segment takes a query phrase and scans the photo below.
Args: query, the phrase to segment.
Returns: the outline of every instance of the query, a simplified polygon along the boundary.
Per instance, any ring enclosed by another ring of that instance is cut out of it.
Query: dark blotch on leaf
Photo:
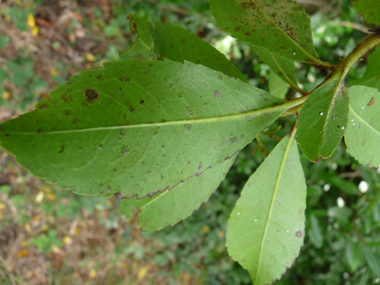
[[[144,104],[144,100],[141,100],[140,103],[142,106]]]
[[[39,109],[48,108],[48,105],[45,103],[42,104],[38,107]]]
[[[62,96],[61,94],[61,99],[62,101],[67,102],[72,100],[72,97],[71,96],[67,94],[63,94]]]
[[[91,89],[87,89],[85,92],[86,100],[91,103],[92,102],[98,98],[98,94],[95,90]]]
[[[63,145],[62,144],[61,149],[58,153],[63,153],[65,149],[65,146]]]
[[[128,78],[120,78],[119,80],[123,82],[129,82],[132,80]]]
[[[303,232],[301,231],[297,231],[295,234],[296,237],[298,238],[302,238],[303,236]]]
[[[185,44],[187,43],[187,40],[184,38],[182,38],[181,41],[184,45]]]
[[[96,76],[97,79],[102,82],[103,80],[104,82],[104,79],[102,75],[100,75]]]

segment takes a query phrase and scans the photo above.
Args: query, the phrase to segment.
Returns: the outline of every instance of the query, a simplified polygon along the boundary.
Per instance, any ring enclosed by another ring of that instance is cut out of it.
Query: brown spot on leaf
[[[134,112],[134,108],[127,100],[125,104],[126,105],[128,109],[131,113]]]
[[[370,102],[366,105],[369,106],[370,106],[375,103],[375,99],[373,98],[371,98]]]
[[[48,108],[48,105],[45,103],[42,104],[38,107],[39,109]]]
[[[132,80],[129,78],[120,78],[119,80],[123,82],[129,82]]]
[[[65,147],[66,146],[62,145],[60,151],[57,153],[63,153],[65,149]]]
[[[187,42],[186,38],[182,38],[181,41],[183,44],[186,44]]]
[[[73,119],[71,122],[71,124],[76,124],[77,123],[77,119]]]
[[[298,238],[302,238],[304,235],[303,231],[297,231],[295,234],[296,237]]]
[[[215,91],[214,94],[214,98],[218,98],[222,95],[217,91]]]
[[[256,7],[256,5],[254,3],[250,2],[243,2],[242,4],[241,2],[241,7],[244,9],[255,9]]]
[[[98,94],[95,90],[91,89],[87,89],[85,92],[86,100],[91,103],[92,102],[98,98]]]
[[[72,101],[72,97],[71,96],[67,94],[63,94],[62,96],[61,94],[61,100],[65,102]]]
[[[67,110],[65,110],[61,113],[66,116],[72,113],[70,112],[72,111],[65,109]]]
[[[104,79],[102,75],[100,75],[96,76],[97,79],[102,82],[103,80],[104,82]]]

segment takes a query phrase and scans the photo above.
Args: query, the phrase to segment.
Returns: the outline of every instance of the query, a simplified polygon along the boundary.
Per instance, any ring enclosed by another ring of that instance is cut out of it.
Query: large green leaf
[[[377,89],[363,86],[353,86],[348,89],[350,100],[347,129],[345,133],[345,140],[349,153],[362,164],[373,167],[377,167],[380,163],[380,154],[379,150],[380,142],[380,122],[379,118],[380,110],[380,93]]]
[[[314,91],[306,101],[300,112],[298,119],[298,129],[297,138],[301,148],[306,156],[309,160],[315,162],[322,158],[330,157],[340,142],[346,128],[347,120],[348,106],[349,102],[346,88],[339,78],[322,85]]]
[[[348,83],[350,86],[355,85],[362,85],[376,88],[380,91],[380,46],[378,46],[374,52],[368,57],[368,62],[365,73],[364,74],[362,78],[353,81]]]
[[[248,270],[255,285],[268,284],[281,277],[292,264],[297,256],[303,243],[305,218],[304,213],[306,206],[306,186],[296,142],[293,133],[290,138],[286,136],[275,148],[250,178],[242,191],[241,196],[237,202],[228,222],[226,246],[231,257],[240,263],[242,267]]]
[[[135,198],[121,200],[120,209],[120,215],[126,215],[127,221],[130,221],[136,211],[138,214],[138,222],[140,226],[147,230],[159,230],[169,225],[173,225],[191,215],[195,210],[199,208],[202,203],[206,202],[221,182],[225,177],[234,160],[235,159],[228,159],[215,165],[214,167],[198,176],[193,177],[180,184],[172,190],[157,194],[152,197],[146,197],[139,200]]]
[[[300,90],[297,83],[295,72],[295,68],[294,61],[284,57],[274,54],[263,48],[257,47],[253,47],[255,52],[260,58],[263,61],[271,68],[271,71],[278,75],[284,82],[288,82],[295,90]],[[285,84],[281,84],[282,86]]]
[[[59,186],[84,194],[97,194],[102,192],[105,197],[120,192],[122,197],[143,197],[173,188],[184,181],[201,173],[232,156],[256,137],[259,132],[274,121],[284,111],[282,106],[270,107],[285,102],[264,91],[203,66],[187,62],[183,64],[169,60],[159,61],[125,59],[117,62],[104,63],[105,68],[85,71],[70,79],[70,84],[62,85],[51,93],[51,97],[36,105],[36,110],[0,125],[0,140],[3,147],[17,157],[18,162],[37,176],[45,178],[51,182],[58,182]]]
[[[240,41],[247,42],[254,46],[259,46],[267,49],[271,52],[294,60],[324,65],[318,58],[313,43],[310,24],[310,20],[303,9],[295,1],[281,0],[276,1],[270,0],[208,0],[213,12],[213,14],[219,27],[224,31],[229,33]]]
[[[354,9],[361,15],[362,15],[364,20],[369,23],[380,25],[380,19],[379,15],[380,9],[380,1],[378,0],[356,0],[351,4]]]
[[[158,56],[164,57],[182,63],[186,60],[196,64],[201,64],[217,71],[220,71],[228,75],[239,79],[246,82],[248,82],[243,75],[225,56],[212,46],[193,34],[179,27],[169,24],[164,24],[158,21],[155,22],[155,26],[154,29],[148,21],[135,15],[129,14],[128,16],[132,21],[133,25],[137,29],[140,39],[145,42],[148,47],[154,46],[153,49]],[[150,39],[154,40],[153,45]],[[122,52],[121,57],[125,56]]]

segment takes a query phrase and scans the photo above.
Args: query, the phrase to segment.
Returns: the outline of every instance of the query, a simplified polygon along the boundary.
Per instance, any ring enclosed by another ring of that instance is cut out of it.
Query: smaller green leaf
[[[315,247],[317,248],[321,248],[323,244],[323,236],[321,232],[321,230],[318,219],[313,215],[310,216],[311,227],[310,225],[309,236],[310,240]]]
[[[364,73],[363,77],[355,80],[349,83],[349,86],[356,85],[364,85],[364,86],[377,88],[380,92],[380,71],[379,73],[380,67],[380,44],[376,49],[368,58],[368,62],[365,73]]]
[[[366,22],[378,25],[380,25],[380,19],[379,15],[380,7],[380,1],[378,0],[356,0],[351,4],[354,9],[361,15]]]
[[[362,164],[366,165],[369,167],[377,167],[380,163],[380,154],[379,150],[380,140],[380,121],[378,117],[380,113],[380,93],[377,89],[363,86],[353,86],[348,89],[350,100],[347,129],[345,135],[345,141],[349,153]]]
[[[290,137],[286,136],[275,148],[250,178],[244,187],[228,222],[226,246],[231,257],[240,263],[243,268],[247,269],[255,285],[268,284],[279,278],[292,264],[299,253],[300,248],[303,244],[305,217],[304,213],[306,196],[306,186],[296,142],[293,133]]]
[[[369,267],[377,277],[380,277],[380,268],[379,257],[376,257],[374,253],[372,252],[371,248],[364,244],[361,244],[361,250]]]
[[[120,215],[126,215],[126,220],[130,221],[133,216],[134,211],[138,208],[138,222],[141,227],[146,230],[159,230],[170,225],[172,226],[191,215],[196,210],[200,207],[202,203],[206,202],[218,186],[224,179],[229,169],[233,163],[234,158],[224,161],[205,171],[198,176],[193,177],[181,183],[176,187],[171,190],[138,200],[136,198],[126,199],[122,199],[120,205]]]
[[[360,251],[360,243],[356,242],[348,241],[350,242],[347,242],[345,254],[348,265],[350,266],[351,272],[355,272],[357,269],[362,259]]]
[[[313,162],[317,162],[321,158],[326,158],[330,157],[341,140],[345,130],[347,122],[348,105],[349,103],[346,88],[340,79],[336,79],[322,85],[314,91],[306,101],[300,112],[298,119],[298,133],[297,137],[301,148],[308,159]]]
[[[253,46],[257,46],[265,48],[271,52],[294,60],[328,66],[330,64],[323,63],[317,56],[313,43],[310,23],[310,19],[302,8],[295,1],[281,0],[274,1],[270,0],[252,0],[248,1],[230,0],[209,0],[209,3],[219,27],[224,31],[229,33],[240,41],[248,42]]]
[[[130,30],[133,32],[137,31],[139,37],[151,50],[153,46],[153,38],[152,34],[154,29],[152,23],[143,18],[136,16],[138,15],[128,14],[126,18],[131,19],[130,26]]]
[[[259,47],[253,47],[255,52],[263,62],[267,64],[275,74],[279,76],[283,81],[289,83],[292,87],[298,91],[302,91],[298,86],[295,73],[295,68],[294,61],[290,59],[284,57],[270,52],[267,49]]]
[[[163,57],[175,61],[183,63],[185,61],[189,61],[196,64],[200,64],[230,76],[241,80],[247,83],[247,80],[237,67],[230,62],[225,56],[212,46],[198,37],[179,27],[169,24],[164,24],[158,21],[155,22],[155,27],[148,21],[135,15],[128,14],[128,16],[131,20],[131,28],[137,30],[139,35],[139,39],[146,44],[149,49],[154,51],[159,57]],[[125,58],[125,54],[123,52],[120,57]],[[131,53],[132,48],[127,52]],[[141,53],[139,50],[138,57]],[[141,43],[137,46],[140,47]]]
[[[288,84],[285,82],[271,70],[269,76],[269,91],[271,94],[276,96],[280,98],[285,98],[286,95],[289,89],[289,84]]]
[[[121,53],[120,56],[121,59],[143,59],[147,60],[156,59],[157,57],[147,45],[139,38],[138,38],[131,48]]]

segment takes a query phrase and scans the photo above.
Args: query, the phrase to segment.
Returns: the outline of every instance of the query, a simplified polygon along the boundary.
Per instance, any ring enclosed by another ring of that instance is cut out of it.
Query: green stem
[[[339,77],[344,78],[355,63],[360,60],[363,56],[365,56],[367,52],[375,47],[379,44],[380,44],[380,33],[377,33],[372,35],[365,40],[356,47],[345,59],[341,61],[333,71],[329,78],[324,81],[328,81],[333,80]]]

